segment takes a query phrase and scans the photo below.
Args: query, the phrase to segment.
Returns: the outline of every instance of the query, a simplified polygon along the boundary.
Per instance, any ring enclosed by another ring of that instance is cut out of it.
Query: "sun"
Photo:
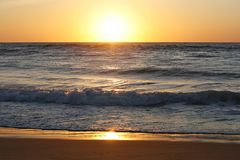
[[[126,40],[127,38],[127,34],[128,30],[127,23],[122,17],[114,15],[110,15],[101,19],[101,21],[99,21],[99,24],[97,30],[99,37],[97,38],[101,41],[106,42],[121,42]]]

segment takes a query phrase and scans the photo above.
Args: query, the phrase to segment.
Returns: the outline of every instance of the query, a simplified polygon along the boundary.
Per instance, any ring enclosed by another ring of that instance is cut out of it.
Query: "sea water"
[[[37,129],[52,129],[82,131],[105,131],[109,130],[154,133],[207,133],[240,134],[240,44],[236,43],[225,44],[219,43],[92,43],[0,43],[0,127],[30,128]]]

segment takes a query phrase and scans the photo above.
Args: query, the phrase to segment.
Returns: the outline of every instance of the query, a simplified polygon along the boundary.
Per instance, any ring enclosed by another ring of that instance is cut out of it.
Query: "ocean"
[[[111,130],[118,131],[152,133],[185,133],[218,134],[240,134],[240,43],[234,43],[107,43],[0,43],[0,127],[25,128],[55,130],[84,131],[106,131]]]

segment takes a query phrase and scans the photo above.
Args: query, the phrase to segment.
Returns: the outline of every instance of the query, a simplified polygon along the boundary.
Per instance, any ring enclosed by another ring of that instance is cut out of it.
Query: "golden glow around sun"
[[[129,41],[131,34],[131,25],[126,17],[115,14],[106,14],[108,15],[103,15],[98,18],[96,18],[97,20],[93,25],[93,29],[95,34],[94,36],[96,40],[96,41],[103,42],[122,42]]]

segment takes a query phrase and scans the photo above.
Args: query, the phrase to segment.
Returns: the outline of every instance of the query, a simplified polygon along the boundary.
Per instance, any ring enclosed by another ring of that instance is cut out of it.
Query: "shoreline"
[[[196,142],[219,143],[223,143],[240,144],[240,135],[218,134],[212,133],[214,134],[200,134],[192,133],[194,134],[186,133],[188,134],[176,133],[154,133],[132,132],[125,132],[103,131],[79,131],[57,130],[53,130],[31,129],[12,128],[6,127],[0,127],[0,138],[4,138],[35,139],[43,139],[76,140],[108,140],[131,141],[156,141],[179,142]]]
[[[79,160],[77,159],[86,160],[159,160],[157,159],[166,160],[240,160],[240,135],[219,135],[215,134],[211,135],[191,134],[161,134],[139,133],[116,132],[112,131],[106,132],[83,132],[60,130],[21,129],[13,128],[4,128],[0,127],[0,159],[9,160]]]

